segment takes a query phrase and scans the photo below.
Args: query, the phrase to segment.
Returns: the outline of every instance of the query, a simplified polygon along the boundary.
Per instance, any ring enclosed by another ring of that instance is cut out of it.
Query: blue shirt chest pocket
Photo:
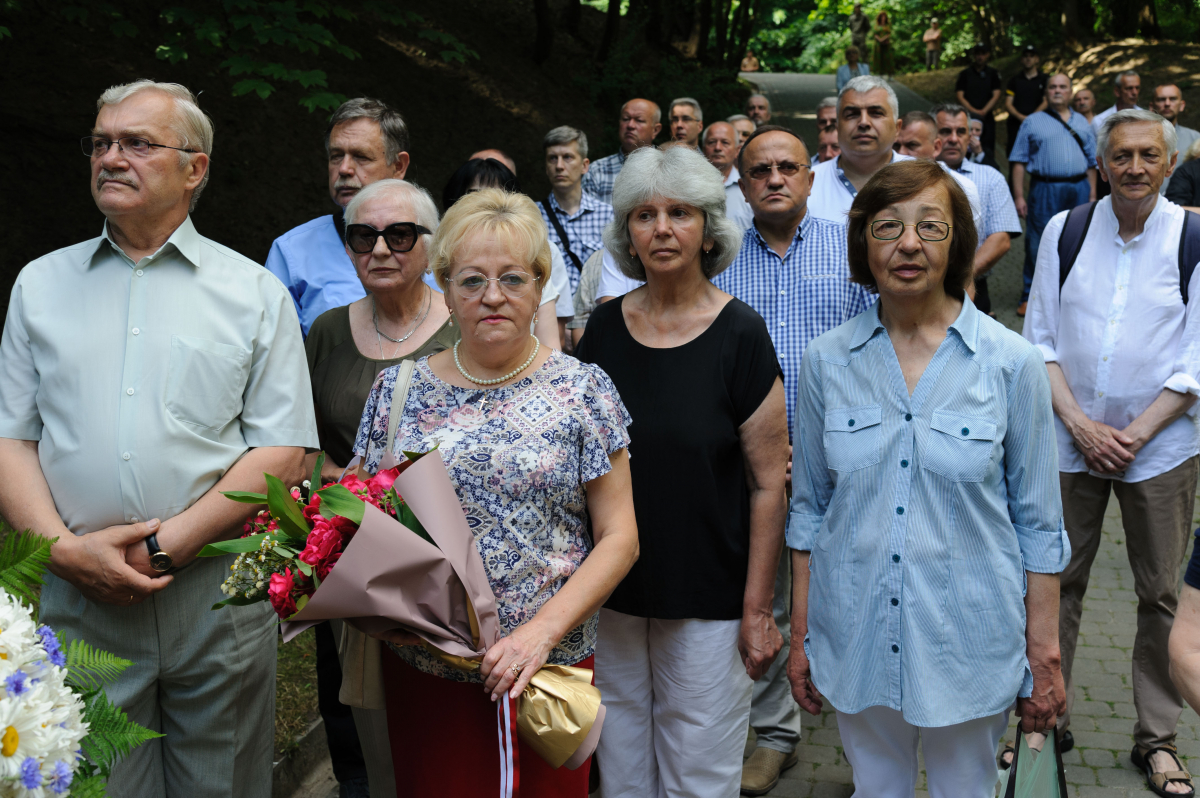
[[[880,462],[883,437],[881,419],[881,405],[875,404],[827,410],[825,416],[824,444],[827,467],[835,471],[846,472],[857,470]]]
[[[922,467],[956,482],[982,482],[986,476],[991,462],[992,452],[997,433],[997,424],[981,418],[937,410],[933,414],[922,460]]]

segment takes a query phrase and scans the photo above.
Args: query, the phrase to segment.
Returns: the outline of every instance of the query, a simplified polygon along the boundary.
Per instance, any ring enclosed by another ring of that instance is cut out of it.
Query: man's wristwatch
[[[149,553],[150,564],[153,569],[160,572],[165,572],[171,569],[173,565],[173,560],[171,556],[160,548],[156,536],[156,532],[145,538],[146,543]]]

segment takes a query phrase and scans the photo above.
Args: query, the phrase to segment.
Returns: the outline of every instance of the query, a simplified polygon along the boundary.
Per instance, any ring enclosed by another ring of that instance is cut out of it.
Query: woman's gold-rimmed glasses
[[[928,220],[912,224],[906,224],[899,220],[887,219],[882,219],[870,222],[870,229],[873,237],[882,241],[892,241],[902,237],[905,227],[915,227],[919,238],[928,242],[938,242],[947,239],[953,226],[945,222]]]
[[[463,298],[472,299],[482,296],[491,282],[496,282],[503,293],[510,298],[518,298],[527,294],[537,278],[525,272],[509,272],[494,278],[488,278],[481,274],[473,272],[458,275],[450,280],[458,292]]]

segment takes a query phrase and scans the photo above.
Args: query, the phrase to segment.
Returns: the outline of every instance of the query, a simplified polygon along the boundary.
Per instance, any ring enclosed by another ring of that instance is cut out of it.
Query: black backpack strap
[[[578,272],[582,273],[583,265],[578,257],[571,248],[570,240],[556,213],[552,208],[547,200],[542,200],[541,203],[547,214],[571,260]]]
[[[1058,242],[1060,296],[1063,286],[1080,252],[1096,207],[1096,201],[1075,207],[1069,211]]]
[[[1187,305],[1189,297],[1189,284],[1198,261],[1200,261],[1200,221],[1192,222],[1193,217],[1197,215],[1190,211],[1185,211],[1185,216],[1181,233],[1178,260],[1180,276],[1180,290],[1183,303]]]

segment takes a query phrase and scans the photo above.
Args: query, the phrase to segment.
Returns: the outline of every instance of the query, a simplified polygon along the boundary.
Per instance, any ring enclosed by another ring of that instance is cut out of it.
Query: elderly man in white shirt
[[[104,91],[92,135],[83,138],[94,198],[106,221],[101,236],[44,256],[21,271],[12,290],[0,351],[0,512],[14,527],[57,539],[41,601],[41,618],[55,629],[134,662],[109,688],[109,697],[134,720],[166,735],[140,747],[115,767],[107,789],[114,798],[264,798],[271,794],[277,634],[268,603],[212,611],[233,556],[195,559],[206,543],[239,536],[250,508],[224,498],[222,491],[264,491],[264,471],[294,486],[302,477],[304,448],[319,446],[305,354],[295,305],[283,284],[264,268],[198,234],[189,215],[207,179],[213,127],[188,90],[180,85],[140,81]]]
[[[1050,376],[1058,429],[1060,476],[1065,521],[1074,555],[1061,580],[1060,635],[1063,673],[1068,682],[1067,712],[1058,725],[1069,730],[1074,691],[1071,676],[1083,600],[1111,490],[1120,502],[1127,550],[1138,596],[1138,626],[1132,657],[1132,681],[1137,718],[1131,759],[1163,794],[1192,794],[1191,779],[1175,755],[1174,743],[1183,701],[1170,676],[1166,649],[1177,606],[1176,588],[1193,516],[1200,444],[1195,404],[1200,388],[1200,276],[1192,255],[1182,262],[1181,234],[1200,220],[1184,225],[1189,213],[1157,194],[1160,185],[1173,169],[1176,160],[1174,127],[1152,112],[1126,109],[1112,114],[1101,128],[1096,161],[1112,187],[1111,197],[1055,215],[1044,230],[1023,335],[1042,350]]]
[[[736,163],[741,147],[737,130],[729,122],[715,122],[707,127],[702,135],[702,151],[710,163],[722,174],[726,197],[726,216],[740,225],[745,230],[753,223],[753,214],[738,183],[740,176]]]

